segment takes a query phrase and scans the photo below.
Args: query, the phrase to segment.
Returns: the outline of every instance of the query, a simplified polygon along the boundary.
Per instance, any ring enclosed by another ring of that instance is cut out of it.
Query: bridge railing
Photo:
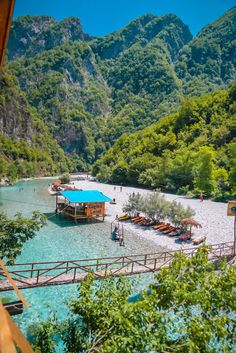
[[[111,275],[115,276],[121,274],[130,274],[149,272],[154,272],[171,262],[175,257],[175,253],[183,253],[186,257],[191,257],[195,255],[198,249],[197,247],[188,248],[176,251],[167,251],[156,253],[116,256],[104,258],[98,258],[75,260],[68,260],[41,262],[21,263],[8,266],[8,270],[12,278],[19,284],[28,288],[38,286],[47,285],[58,282],[68,281],[72,283],[88,273],[93,272],[96,277],[100,278],[106,275]],[[228,242],[226,243],[208,245],[209,258],[212,260],[226,256],[233,256],[234,242]],[[5,288],[0,281],[0,290],[7,290]],[[3,272],[0,272],[0,278],[5,276]]]

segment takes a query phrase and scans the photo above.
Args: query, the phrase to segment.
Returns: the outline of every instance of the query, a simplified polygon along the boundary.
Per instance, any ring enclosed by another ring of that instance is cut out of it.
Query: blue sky
[[[160,15],[168,13],[173,13],[177,15],[187,24],[194,35],[204,26],[221,16],[224,12],[236,5],[236,0],[65,0],[16,0],[14,14],[14,18],[24,15],[49,15],[59,20],[71,16],[75,16],[81,19],[84,31],[93,35],[100,36],[114,31],[122,27],[132,20],[146,13],[151,13],[156,15]]]

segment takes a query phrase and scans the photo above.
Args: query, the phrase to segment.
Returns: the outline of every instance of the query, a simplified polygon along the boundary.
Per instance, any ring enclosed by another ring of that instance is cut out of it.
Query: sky
[[[80,18],[83,26],[84,32],[96,36],[101,36],[112,32],[121,28],[134,19],[147,13],[151,13],[155,15],[161,15],[169,13],[177,14],[189,27],[193,35],[194,35],[206,25],[221,16],[226,11],[236,5],[236,0],[65,0],[15,0],[14,18],[25,15],[48,15],[53,17],[58,20],[71,16]]]

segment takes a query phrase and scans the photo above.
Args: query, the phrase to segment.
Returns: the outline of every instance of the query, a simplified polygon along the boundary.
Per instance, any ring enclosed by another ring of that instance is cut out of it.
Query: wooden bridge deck
[[[196,247],[179,251],[174,251],[158,253],[104,258],[47,262],[16,264],[7,267],[12,278],[20,289],[77,283],[83,280],[89,273],[93,273],[96,279],[100,279],[106,276],[112,276],[129,275],[142,274],[150,272],[155,272],[169,265],[175,257],[175,253],[182,253],[189,257],[195,256],[197,249]],[[208,255],[209,261],[214,261],[224,257],[232,257],[234,253],[234,242],[225,243],[212,245],[208,247]],[[4,273],[0,272],[0,283],[0,291],[7,291],[12,290],[12,286],[5,277]]]

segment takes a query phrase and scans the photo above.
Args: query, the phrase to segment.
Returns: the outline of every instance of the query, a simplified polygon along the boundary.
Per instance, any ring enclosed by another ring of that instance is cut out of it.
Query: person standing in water
[[[200,196],[200,202],[203,202],[204,198],[203,193],[201,193]]]

